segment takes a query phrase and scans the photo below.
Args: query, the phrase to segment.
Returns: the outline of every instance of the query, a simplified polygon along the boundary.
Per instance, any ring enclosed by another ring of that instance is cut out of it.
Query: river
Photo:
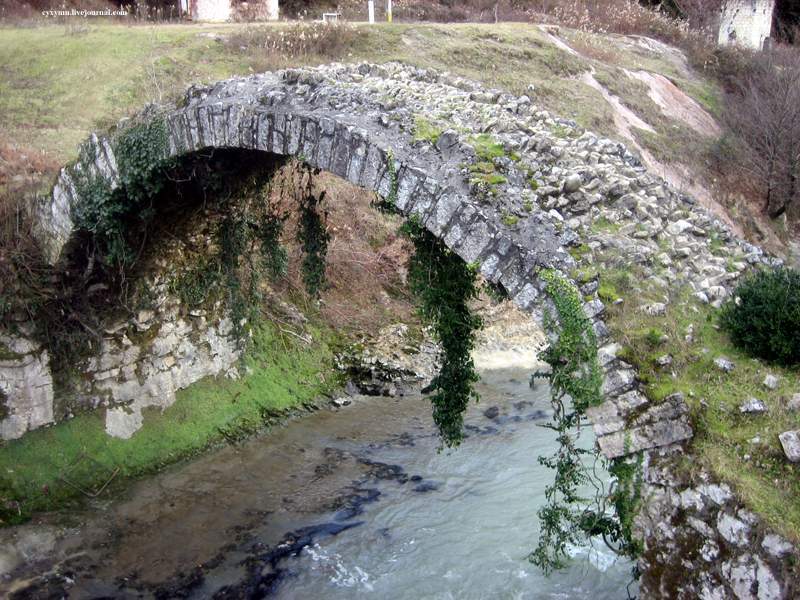
[[[428,400],[418,392],[395,398],[354,397],[348,407],[314,412],[238,446],[223,448],[133,484],[123,497],[96,503],[81,511],[0,533],[6,553],[0,556],[0,590],[20,597],[119,598],[230,598],[270,597],[287,599],[524,598],[625,598],[632,566],[599,543],[575,549],[571,566],[548,577],[524,559],[537,542],[537,512],[553,472],[538,464],[537,456],[554,451],[554,432],[541,426],[551,417],[546,386],[528,387],[529,370],[515,368],[483,369],[479,402],[471,406],[466,417],[466,439],[458,449],[440,451]]]

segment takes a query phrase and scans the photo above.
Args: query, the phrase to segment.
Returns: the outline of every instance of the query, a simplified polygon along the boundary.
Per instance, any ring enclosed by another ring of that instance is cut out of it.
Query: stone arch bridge
[[[538,108],[530,98],[486,89],[458,77],[397,64],[331,65],[313,69],[288,70],[225,81],[209,87],[193,87],[177,104],[146,109],[133,123],[164,123],[163,158],[186,156],[212,149],[241,149],[293,157],[392,199],[403,216],[414,216],[466,262],[478,262],[484,278],[503,287],[511,299],[540,322],[548,300],[541,270],[554,269],[576,282],[599,341],[605,403],[588,411],[603,455],[612,459],[643,450],[645,509],[637,523],[647,545],[641,568],[662,565],[642,580],[653,596],[673,585],[668,573],[685,570],[677,539],[701,546],[703,541],[691,526],[665,526],[684,510],[711,511],[723,524],[741,509],[727,488],[712,484],[694,488],[677,480],[667,460],[693,437],[684,400],[678,393],[655,405],[645,396],[634,368],[617,356],[620,349],[604,323],[606,309],[598,294],[597,271],[610,267],[632,270],[664,291],[665,301],[644,304],[637,309],[656,315],[667,311],[667,290],[674,286],[688,286],[699,301],[720,304],[746,266],[770,261],[759,249],[735,238],[726,226],[644,169],[622,144],[587,132]],[[156,337],[145,350],[113,329],[84,374],[92,383],[86,397],[106,397],[106,430],[114,436],[129,437],[142,425],[142,408],[172,404],[176,391],[206,376],[228,372],[239,356],[230,339],[231,322],[196,325],[173,315],[161,316]],[[63,168],[50,196],[38,205],[40,234],[53,265],[67,260],[70,245],[82,235],[74,219],[85,201],[76,182],[88,175],[113,188],[122,184],[116,144],[130,124],[122,123],[116,131],[88,139],[81,163]],[[29,340],[0,332],[0,340],[13,357],[0,359],[0,438],[10,439],[57,420],[47,352]],[[692,585],[729,589],[727,563],[693,573]],[[140,332],[152,326],[153,316],[138,314],[133,323]],[[729,544],[743,565],[753,560]],[[711,253],[711,237],[724,256]],[[726,537],[721,524],[718,539]]]
[[[646,252],[640,224],[653,225],[649,235],[684,235],[687,231],[714,228],[736,245],[726,229],[658,179],[648,174],[622,144],[580,130],[573,121],[556,118],[535,106],[528,96],[515,97],[451,75],[400,65],[333,65],[312,69],[294,69],[225,81],[209,87],[192,87],[176,105],[148,108],[135,122],[163,120],[167,133],[163,157],[177,157],[211,149],[245,149],[298,158],[387,198],[391,192],[397,210],[406,216],[414,216],[466,262],[478,262],[484,278],[501,286],[519,307],[540,320],[547,301],[539,271],[553,268],[570,277],[575,270],[595,221],[610,214],[617,220],[612,237],[599,243],[618,248],[620,257]],[[615,357],[619,347],[609,337],[595,281],[583,282],[584,309],[603,345],[599,354],[605,374],[606,403],[592,413],[601,449],[608,458],[682,442],[692,436],[682,399],[647,409],[648,401],[639,390],[634,368]],[[75,181],[84,175],[102,179],[112,188],[121,185],[114,140],[127,126],[123,122],[115,133],[90,137],[82,153],[92,159],[62,169],[51,196],[39,205],[41,236],[52,263],[58,263],[80,231],[72,219],[83,201]],[[135,385],[118,397],[141,403],[140,396],[166,394],[169,405],[175,389],[227,368],[236,355],[230,352],[227,359],[212,360],[213,366],[190,375],[172,375],[166,383]],[[141,413],[109,409],[109,431],[128,436],[141,424]],[[17,432],[43,424],[30,421],[17,428]],[[724,288],[711,290],[717,298],[725,294]],[[636,413],[635,423],[626,423],[627,416]]]

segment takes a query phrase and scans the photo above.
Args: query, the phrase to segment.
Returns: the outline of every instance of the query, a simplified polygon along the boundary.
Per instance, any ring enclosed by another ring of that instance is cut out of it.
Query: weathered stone
[[[750,527],[748,524],[722,510],[718,515],[717,524],[717,529],[722,537],[729,543],[735,546],[744,546],[749,543]]]
[[[800,430],[793,431],[788,431],[780,434],[779,439],[786,457],[791,462],[800,462]]]
[[[667,305],[663,303],[652,303],[640,307],[641,312],[647,315],[652,316],[662,316],[666,314],[667,309]]]
[[[767,534],[762,541],[762,548],[771,556],[779,559],[791,553],[794,548],[790,543],[781,537],[775,534]]]
[[[745,414],[762,414],[767,412],[768,408],[764,402],[754,397],[751,397],[741,404],[740,403],[739,409],[740,413]]]
[[[764,377],[763,383],[764,387],[770,390],[776,390],[779,384],[779,381],[777,377],[771,374],[769,374]]]
[[[580,175],[576,174],[572,174],[565,177],[563,189],[565,193],[570,193],[575,192],[580,189],[582,183],[582,179]]]
[[[727,373],[731,372],[735,367],[734,363],[733,363],[728,359],[724,357],[719,357],[714,360],[714,365],[720,370]]]

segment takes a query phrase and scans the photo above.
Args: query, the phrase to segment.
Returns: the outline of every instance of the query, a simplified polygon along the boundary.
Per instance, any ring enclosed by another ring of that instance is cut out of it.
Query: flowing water
[[[124,497],[67,517],[67,523],[31,525],[0,534],[0,572],[7,570],[0,589],[26,597],[63,594],[71,598],[209,598],[275,597],[288,599],[421,598],[626,598],[631,566],[599,543],[574,550],[570,567],[547,578],[524,558],[537,542],[537,510],[544,501],[544,490],[553,472],[537,464],[537,456],[554,452],[554,432],[541,426],[551,417],[546,386],[528,388],[529,370],[508,368],[482,371],[481,402],[470,407],[466,421],[467,437],[459,449],[438,451],[439,442],[431,422],[429,401],[417,392],[396,398],[355,397],[349,407],[315,412],[238,447],[225,448],[135,484]]]

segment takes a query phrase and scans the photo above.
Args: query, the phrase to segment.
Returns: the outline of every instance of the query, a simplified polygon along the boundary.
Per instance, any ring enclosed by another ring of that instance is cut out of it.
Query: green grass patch
[[[103,410],[84,414],[49,428],[33,431],[21,439],[0,444],[0,507],[6,507],[0,514],[0,525],[22,520],[33,512],[60,508],[81,501],[85,495],[79,490],[93,491],[98,489],[118,470],[112,484],[117,489],[127,479],[153,472],[167,465],[196,454],[218,443],[239,440],[258,431],[288,409],[309,403],[338,383],[331,369],[333,336],[328,330],[310,328],[315,342],[306,346],[293,336],[283,335],[276,326],[265,322],[255,330],[253,343],[245,362],[248,374],[238,380],[207,378],[177,393],[177,402],[162,412],[156,408],[145,410],[143,427],[128,440],[114,438],[105,434]]]
[[[786,409],[787,400],[800,390],[800,369],[776,367],[751,358],[734,347],[729,338],[718,326],[718,310],[696,302],[686,291],[673,296],[666,317],[651,317],[638,312],[636,304],[628,302],[611,307],[609,324],[615,338],[625,347],[620,357],[638,367],[648,397],[657,402],[676,392],[683,392],[690,407],[695,434],[693,448],[693,469],[702,466],[720,480],[731,484],[748,507],[765,519],[770,526],[795,542],[800,541],[800,505],[795,500],[800,494],[800,468],[785,458],[778,437],[781,432],[797,428],[797,416]],[[770,409],[765,415],[741,415],[738,406],[751,397],[761,399]],[[723,373],[712,362],[721,355],[733,361],[735,368],[731,373]],[[767,373],[779,377],[779,388],[769,391],[762,383]],[[670,368],[657,367],[654,358],[667,354],[673,357]]]
[[[426,118],[416,115],[414,125],[414,141],[425,141],[435,145],[438,141],[443,131],[440,127],[438,127]]]
[[[490,134],[482,134],[472,137],[470,141],[473,145],[476,155],[481,161],[491,163],[494,159],[506,156],[506,152],[503,144],[497,141]]]

